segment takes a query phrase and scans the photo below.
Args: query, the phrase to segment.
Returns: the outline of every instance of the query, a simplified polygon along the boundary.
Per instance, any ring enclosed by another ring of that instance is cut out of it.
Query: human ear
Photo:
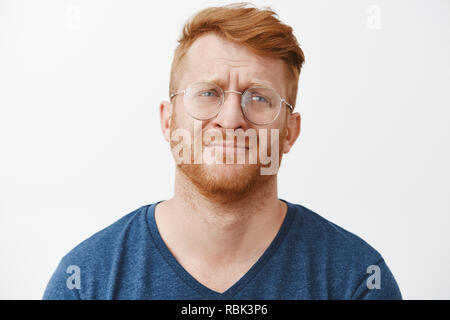
[[[299,113],[295,112],[296,113],[289,114],[287,118],[287,132],[283,148],[283,153],[288,153],[292,147],[299,136],[301,129],[301,117]]]
[[[172,116],[172,105],[170,102],[166,101],[162,101],[160,104],[160,120],[161,128],[163,135],[164,139],[168,142],[170,142],[170,127]]]

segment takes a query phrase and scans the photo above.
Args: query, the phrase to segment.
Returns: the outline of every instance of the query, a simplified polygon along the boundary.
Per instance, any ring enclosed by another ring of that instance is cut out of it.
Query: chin
[[[206,165],[178,165],[183,174],[196,186],[200,193],[209,198],[213,198],[217,201],[221,200],[225,201],[238,200],[243,199],[268,177],[260,175],[260,165],[254,165],[220,164]]]

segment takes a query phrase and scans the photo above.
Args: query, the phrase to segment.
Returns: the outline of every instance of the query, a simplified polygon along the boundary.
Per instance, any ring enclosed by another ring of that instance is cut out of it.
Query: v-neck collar
[[[209,288],[202,284],[189,273],[184,268],[174,257],[166,245],[160,234],[156,224],[155,215],[155,208],[161,201],[155,203],[147,207],[147,216],[148,226],[155,245],[165,260],[175,272],[183,281],[206,299],[232,299],[250,280],[254,278],[261,269],[275,252],[285,237],[288,231],[294,216],[294,210],[289,202],[279,199],[287,204],[287,211],[285,217],[281,226],[275,237],[265,251],[246,273],[236,282],[224,292],[220,293]]]

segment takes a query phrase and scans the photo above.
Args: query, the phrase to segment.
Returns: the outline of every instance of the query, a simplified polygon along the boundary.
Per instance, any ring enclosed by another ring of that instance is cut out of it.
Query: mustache
[[[195,145],[198,147],[214,147],[226,149],[236,148],[236,150],[243,149],[249,150],[258,149],[261,147],[270,151],[272,148],[273,131],[281,132],[285,129],[273,128],[248,128],[244,129],[240,128],[235,129],[231,128],[213,127],[205,127],[202,121],[195,121],[193,127],[189,126],[185,127],[178,125],[174,118],[170,125],[171,145],[173,136],[179,137],[182,136],[186,138],[191,147]],[[280,139],[284,136],[282,133]]]
[[[195,139],[193,141],[198,143],[198,140],[201,140],[203,146],[207,147],[240,148],[250,149],[259,146],[261,137],[260,132],[253,129],[249,129],[245,131],[241,129],[213,129],[208,129],[199,131],[193,134]],[[270,130],[268,130],[266,135],[270,136]],[[269,136],[266,140],[270,141]]]
[[[186,128],[175,126],[171,122],[170,143],[171,149],[177,165],[206,164],[242,164],[255,165],[260,168],[260,175],[272,175],[276,173],[279,167],[280,155],[280,140],[278,128],[262,128],[258,130],[251,128],[244,131],[242,128],[235,129],[211,128],[205,128],[200,121],[194,121],[193,127]],[[232,155],[231,159],[228,155]]]

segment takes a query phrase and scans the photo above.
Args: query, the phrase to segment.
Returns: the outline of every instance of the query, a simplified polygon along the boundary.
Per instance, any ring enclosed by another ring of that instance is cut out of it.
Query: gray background
[[[60,258],[81,241],[140,206],[172,196],[174,166],[168,147],[160,132],[158,104],[167,97],[170,62],[182,25],[189,16],[208,5],[230,3],[225,1],[0,1],[0,299],[39,299]],[[450,174],[449,163],[450,1],[365,1],[279,1],[252,1],[257,5],[271,5],[282,20],[293,27],[306,55],[306,63],[301,77],[297,110],[302,114],[302,133],[295,147],[284,159],[279,177],[280,198],[304,205],[344,228],[362,237],[385,257],[406,299],[450,299]]]

